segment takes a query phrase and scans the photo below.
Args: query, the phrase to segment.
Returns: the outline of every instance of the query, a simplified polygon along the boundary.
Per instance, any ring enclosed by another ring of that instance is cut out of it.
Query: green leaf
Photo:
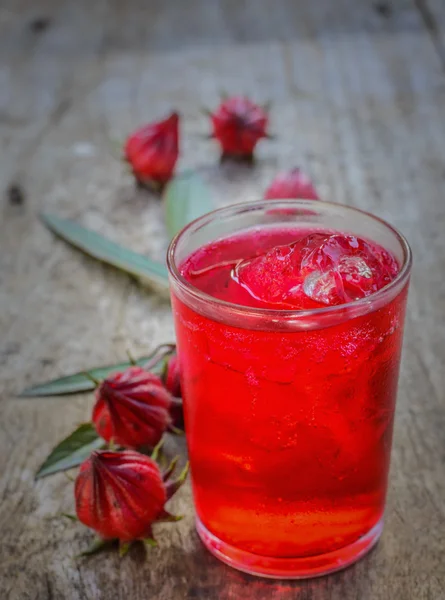
[[[19,394],[20,397],[31,397],[44,396],[63,395],[94,390],[95,385],[91,379],[86,375],[85,370],[80,372],[36,385],[28,388]],[[92,376],[94,379],[101,380],[108,376],[110,373],[123,370],[132,365],[128,360],[124,362],[107,366],[88,369],[88,374]],[[144,367],[146,363],[153,355],[149,355],[141,358],[136,361],[137,365]],[[161,357],[158,364],[162,369],[163,361]],[[155,366],[150,369],[156,371]]]
[[[198,176],[192,172],[188,172],[173,179],[166,187],[164,193],[164,202],[166,226],[169,234],[173,236],[186,225],[190,222],[213,209],[213,204],[210,192]]]
[[[120,542],[119,547],[119,555],[121,558],[125,556],[128,552],[131,544],[129,543]]]
[[[36,479],[58,472],[70,469],[79,465],[87,458],[93,450],[99,449],[105,446],[105,441],[97,435],[95,428],[91,423],[86,423],[81,425],[71,434],[55,447],[39,469],[36,475]]]
[[[147,282],[163,289],[168,289],[168,272],[165,265],[154,261],[145,256],[117,244],[97,233],[81,226],[75,222],[67,219],[63,219],[53,214],[44,213],[40,216],[44,224],[54,233],[65,241],[92,257],[111,265],[139,279],[143,282]]]
[[[72,514],[66,513],[61,513],[61,516],[70,520],[73,521],[77,522],[78,520],[77,516]]]
[[[106,540],[98,538],[95,538],[88,548],[84,551],[74,557],[78,558],[87,557],[93,555],[109,548],[116,543],[116,540]]]

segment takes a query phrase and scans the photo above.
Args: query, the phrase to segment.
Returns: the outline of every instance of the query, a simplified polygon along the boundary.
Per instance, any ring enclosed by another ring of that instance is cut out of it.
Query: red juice
[[[372,307],[360,305],[398,276],[401,266],[392,254],[371,241],[317,227],[313,229],[291,226],[249,229],[206,244],[190,253],[179,265],[180,276],[186,284],[217,301],[211,312],[195,308],[173,289],[172,297],[182,375],[186,429],[199,534],[209,549],[232,566],[263,575],[300,577],[333,571],[354,561],[377,541],[380,534],[386,494],[407,285],[385,302]],[[290,311],[310,311],[303,325],[293,326]],[[218,313],[218,301],[222,311],[235,314],[236,322]]]

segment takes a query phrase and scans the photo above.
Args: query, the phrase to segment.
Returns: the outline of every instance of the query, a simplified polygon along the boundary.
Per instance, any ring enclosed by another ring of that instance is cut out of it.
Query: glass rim
[[[400,285],[403,280],[407,279],[410,273],[412,264],[412,252],[408,242],[403,234],[396,228],[383,219],[367,211],[346,205],[318,200],[292,199],[263,199],[255,201],[246,201],[218,208],[205,214],[190,222],[177,233],[170,242],[167,252],[167,264],[168,270],[174,281],[185,291],[199,301],[233,311],[239,314],[246,314],[275,319],[302,319],[338,313],[349,309],[354,311],[362,309],[366,312],[366,308],[372,309],[374,302],[380,300],[391,293],[393,289]],[[367,217],[379,222],[393,233],[402,247],[404,259],[399,272],[393,280],[382,288],[366,297],[343,304],[312,309],[276,309],[246,306],[219,299],[199,289],[182,276],[174,256],[176,248],[180,239],[191,230],[216,218],[244,209],[260,209],[264,207],[275,208],[281,205],[285,208],[295,206],[295,202],[300,207],[314,207],[314,202],[318,206],[332,207]]]

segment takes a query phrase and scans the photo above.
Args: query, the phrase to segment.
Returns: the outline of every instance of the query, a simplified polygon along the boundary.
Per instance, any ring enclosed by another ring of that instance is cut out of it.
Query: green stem
[[[83,374],[85,377],[94,383],[97,388],[101,383],[98,379],[95,378],[92,374],[87,371],[84,371]]]
[[[176,348],[175,344],[164,344],[157,347],[148,361],[144,366],[144,369],[148,371],[160,362],[160,360],[169,354],[174,352]]]
[[[126,349],[126,353],[128,357],[129,361],[130,362],[132,366],[138,366],[137,362],[132,354],[130,350]]]
[[[155,446],[151,455],[152,460],[156,461],[159,455],[159,454],[164,442],[164,441],[161,437],[161,439],[156,446]]]

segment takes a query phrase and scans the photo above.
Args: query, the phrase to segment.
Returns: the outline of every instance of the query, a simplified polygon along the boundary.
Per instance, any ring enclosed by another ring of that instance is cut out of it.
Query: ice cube
[[[313,299],[326,304],[335,304],[353,301],[367,296],[385,286],[395,275],[398,269],[397,264],[390,254],[383,249],[373,245],[362,239],[355,236],[334,234],[313,249],[302,258],[301,269],[306,276],[304,288],[306,293]]]
[[[364,259],[358,256],[345,256],[340,259],[339,264],[339,271],[348,279],[353,280],[356,278],[360,278],[371,279],[373,275],[372,271]]]
[[[243,287],[255,300],[272,305],[277,308],[309,308],[313,305],[303,291],[303,284],[304,278],[301,271],[301,260],[324,241],[330,238],[328,234],[315,233],[305,237],[291,244],[274,247],[266,253],[254,258],[241,261],[232,272],[232,279]]]
[[[370,245],[365,241],[354,236],[348,235],[333,234],[326,237],[302,258],[301,267],[303,272],[311,272],[315,270],[320,270],[324,272],[337,267],[341,259],[346,256],[358,256],[365,257],[374,256]]]
[[[300,276],[299,271],[299,256],[295,249],[295,244],[289,245],[277,246],[265,254],[252,259],[244,260],[236,266],[233,272],[233,278],[245,288],[252,296],[258,300],[270,303],[282,302],[288,290],[296,285],[299,281]]]
[[[308,297],[317,302],[328,305],[337,305],[347,301],[345,295],[341,277],[337,272],[333,270],[326,271],[328,272],[316,271],[309,274],[305,279],[303,285],[304,292]]]
[[[342,257],[339,261],[337,269],[342,279],[346,295],[349,300],[356,300],[364,297],[370,293],[378,289],[374,278],[372,269],[364,259],[360,256],[352,256],[348,255]]]
[[[394,258],[383,249],[355,236],[323,233],[310,234],[291,244],[274,247],[265,254],[239,262],[232,272],[232,279],[260,304],[267,303],[273,308],[297,308],[302,309],[341,304],[365,297],[378,290],[391,281],[399,269]]]

